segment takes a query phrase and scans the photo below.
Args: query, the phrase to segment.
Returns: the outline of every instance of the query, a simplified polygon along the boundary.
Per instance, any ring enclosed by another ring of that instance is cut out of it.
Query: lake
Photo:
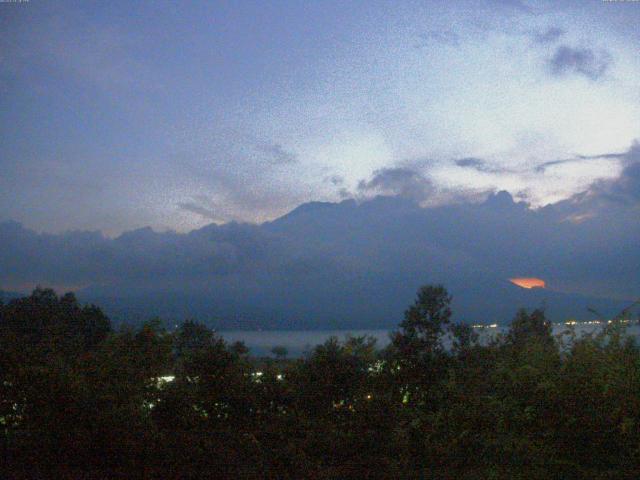
[[[373,330],[304,330],[242,331],[238,330],[217,332],[228,342],[243,341],[250,350],[251,354],[257,356],[271,355],[271,349],[276,346],[282,346],[287,348],[289,357],[299,357],[317,345],[323,343],[333,335],[343,341],[348,335],[355,336],[362,336],[366,335],[376,338],[379,349],[389,345],[391,330],[381,329]],[[553,334],[558,336],[573,326],[578,336],[600,331],[605,323],[589,322],[572,324],[553,324]],[[493,326],[473,327],[479,333],[481,342],[485,342],[498,333],[506,333],[508,326]],[[628,325],[627,333],[636,337],[640,335],[640,328],[638,324]],[[445,345],[449,342],[445,341]]]

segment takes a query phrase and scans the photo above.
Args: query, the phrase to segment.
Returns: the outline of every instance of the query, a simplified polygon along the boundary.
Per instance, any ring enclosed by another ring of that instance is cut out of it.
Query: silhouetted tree
[[[450,331],[452,339],[452,350],[454,354],[461,355],[468,353],[469,349],[477,345],[479,336],[470,325],[463,323],[455,323],[450,326]]]
[[[232,352],[239,357],[244,357],[249,354],[249,349],[244,342],[240,341],[235,341],[234,343],[229,346],[231,352]]]
[[[422,404],[428,403],[430,407],[434,406],[435,382],[444,375],[449,361],[442,342],[446,326],[450,323],[451,311],[450,307],[451,297],[442,285],[428,285],[420,288],[415,301],[405,312],[405,318],[400,325],[401,330],[392,335],[391,360],[387,365],[390,375],[394,377],[397,387],[397,394],[406,401],[416,402]]]
[[[199,349],[207,347],[212,342],[213,336],[213,332],[205,326],[205,325],[192,320],[187,320],[179,327],[175,334],[175,346],[176,352],[179,357]]]
[[[515,346],[520,346],[524,345],[528,342],[534,340],[542,342],[548,345],[553,344],[554,340],[552,334],[552,325],[546,318],[545,313],[543,309],[536,309],[529,314],[526,309],[520,309],[511,324],[506,338],[507,342]]]
[[[401,332],[396,338],[398,347],[407,347],[423,352],[433,352],[437,350],[442,350],[441,338],[444,332],[444,328],[449,324],[452,313],[450,307],[451,297],[442,285],[428,285],[420,288],[414,303],[409,309],[405,311],[404,319],[400,324]]]
[[[286,358],[288,354],[288,351],[286,347],[282,346],[275,346],[271,349],[271,353],[273,353],[276,357],[276,358],[281,360]]]
[[[230,345],[204,325],[189,320],[173,333],[166,332],[159,319],[111,332],[107,317],[96,307],[80,306],[72,293],[59,297],[49,289],[36,289],[31,296],[0,305],[0,461],[0,478],[141,478],[158,479],[211,478],[319,479],[454,478],[592,478],[597,479],[640,478],[640,348],[617,320],[597,334],[575,338],[561,349],[542,310],[519,311],[506,335],[481,343],[471,326],[451,323],[450,297],[442,286],[422,286],[388,349],[379,352],[372,337],[331,338],[303,358],[277,361],[252,358],[241,341]],[[444,333],[451,334],[452,348],[445,348]]]

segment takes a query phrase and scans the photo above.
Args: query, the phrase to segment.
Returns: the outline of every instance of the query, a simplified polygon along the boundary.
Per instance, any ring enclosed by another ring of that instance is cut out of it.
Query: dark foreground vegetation
[[[110,479],[115,478],[167,479],[178,478],[353,479],[381,478],[488,479],[607,479],[640,478],[640,351],[619,322],[613,322],[595,336],[554,338],[543,311],[518,312],[508,333],[483,346],[468,326],[450,323],[449,296],[441,286],[423,286],[388,348],[379,352],[369,338],[333,339],[315,348],[306,359],[252,359],[243,344],[228,344],[203,325],[189,321],[173,332],[166,332],[158,321],[114,332],[99,307],[79,306],[72,293],[59,297],[51,290],[36,289],[31,296],[0,305],[0,478]],[[446,350],[441,342],[444,334],[453,336],[453,347]]]

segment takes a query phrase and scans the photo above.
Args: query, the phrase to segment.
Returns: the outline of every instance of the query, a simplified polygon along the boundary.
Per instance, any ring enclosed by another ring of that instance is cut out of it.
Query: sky
[[[42,2],[0,3],[0,220],[14,220],[38,232],[59,233],[70,230],[99,230],[112,237],[145,225],[160,231],[186,232],[214,222],[261,222],[274,219],[307,201],[361,200],[388,191],[415,194],[424,207],[483,199],[487,193],[505,190],[534,209],[566,200],[598,184],[619,178],[640,131],[640,4],[634,2],[487,0],[480,1],[306,2]]]

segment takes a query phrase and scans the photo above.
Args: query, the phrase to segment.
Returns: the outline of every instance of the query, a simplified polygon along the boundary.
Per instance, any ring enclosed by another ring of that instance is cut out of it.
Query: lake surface
[[[303,331],[287,330],[263,331],[220,331],[219,333],[227,342],[243,341],[250,350],[251,355],[262,356],[271,355],[271,349],[276,346],[282,346],[286,348],[290,357],[300,357],[333,336],[343,341],[347,336],[368,336],[375,337],[378,348],[383,348],[389,344],[391,330],[382,329],[374,330],[331,330]],[[553,324],[553,334],[558,335],[573,327],[578,336],[598,332],[604,327],[604,323],[579,323],[574,325],[562,324]],[[475,331],[479,333],[481,342],[486,342],[492,337],[500,333],[506,333],[508,326],[475,327]],[[640,336],[640,325],[634,324],[627,327],[628,334],[636,337]]]

